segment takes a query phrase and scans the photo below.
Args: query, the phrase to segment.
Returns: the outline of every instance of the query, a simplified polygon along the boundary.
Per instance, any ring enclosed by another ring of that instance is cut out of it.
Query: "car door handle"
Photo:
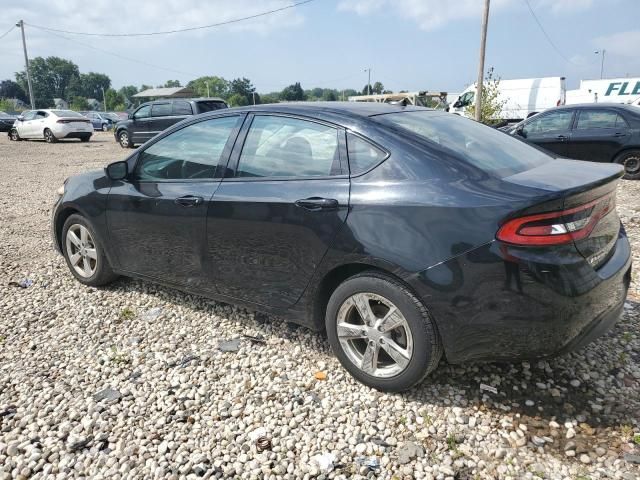
[[[295,201],[295,205],[310,211],[333,210],[337,209],[339,205],[338,200],[334,199],[325,198],[317,197],[309,197],[311,198],[302,199]]]
[[[203,203],[203,198],[198,196],[187,195],[187,196],[180,197],[174,200],[175,203],[184,207],[191,207],[199,205]]]
[[[623,137],[627,135],[626,133],[622,132],[617,132],[613,134],[613,137]]]
[[[564,141],[568,139],[568,137],[564,135],[558,135],[557,134],[556,139]]]

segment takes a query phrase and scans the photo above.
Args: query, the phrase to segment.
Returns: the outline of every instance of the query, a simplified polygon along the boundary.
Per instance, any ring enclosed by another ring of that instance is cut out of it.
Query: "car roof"
[[[343,115],[354,117],[369,117],[382,114],[403,112],[408,111],[422,111],[433,110],[424,107],[406,106],[401,105],[376,102],[282,102],[284,103],[267,104],[263,104],[244,107],[238,107],[237,110],[250,111],[268,111],[306,115],[315,115],[325,113]]]
[[[564,105],[556,107],[556,109],[582,108],[593,108],[597,109],[602,108],[615,108],[630,109],[635,112],[638,109],[635,106],[626,104],[610,102],[606,102],[602,103],[600,102],[598,103],[584,103],[568,105]]]

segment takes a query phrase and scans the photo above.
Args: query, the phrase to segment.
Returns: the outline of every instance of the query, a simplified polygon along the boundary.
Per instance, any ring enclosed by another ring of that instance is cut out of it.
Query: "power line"
[[[213,28],[240,22],[261,17],[310,3],[315,0],[304,0],[279,8],[244,17],[207,25],[164,31],[140,33],[128,33],[120,34],[104,33],[84,32],[70,31],[57,29],[26,23],[25,24],[38,29],[61,33],[77,35],[107,37],[130,37],[145,36],[164,35]]]
[[[549,43],[553,48],[566,62],[571,63],[575,63],[564,55],[560,50],[555,44],[542,25],[540,21],[536,15],[529,2],[529,0],[524,0],[524,1],[528,8],[530,13]]]
[[[12,26],[9,30],[4,33],[5,34],[0,35],[0,39],[4,38],[7,35],[16,28],[15,24],[14,26]]]

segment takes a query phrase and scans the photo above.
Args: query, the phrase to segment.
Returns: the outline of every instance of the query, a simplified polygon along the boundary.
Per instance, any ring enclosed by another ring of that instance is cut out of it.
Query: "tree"
[[[482,86],[482,94],[481,115],[480,122],[488,125],[497,124],[500,120],[500,115],[507,100],[500,100],[499,85],[500,81],[499,77],[494,78],[494,70],[492,66],[488,71]],[[475,118],[475,103],[466,108],[466,112],[470,118]]]
[[[81,96],[74,96],[71,101],[69,106],[71,110],[78,111],[89,110],[90,107],[88,103],[86,98]]]
[[[265,94],[260,96],[260,103],[262,104],[279,103],[279,98],[277,94]]]
[[[154,88],[154,87],[150,85],[142,84],[139,90],[139,92],[143,92],[142,91]]]
[[[24,102],[28,102],[28,98],[26,94],[24,89],[17,83],[11,80],[7,79],[0,82],[0,98],[16,98]]]
[[[110,111],[121,111],[126,110],[126,103],[125,98],[123,94],[112,89],[105,90],[106,109]]]
[[[255,87],[251,83],[250,79],[244,78],[237,78],[231,81],[229,85],[229,94],[232,96],[237,94],[245,98],[246,103],[244,105],[253,104],[253,92],[255,92]]]
[[[325,89],[323,93],[322,99],[326,101],[337,101],[338,99],[338,95],[336,91],[334,90],[329,89]]]
[[[77,79],[74,78],[71,82],[69,89],[68,96],[80,96],[88,98],[95,98],[101,101],[103,100],[103,88],[105,92],[111,85],[111,80],[106,74],[91,72],[88,73],[81,73]]]
[[[179,80],[167,80],[169,81],[165,82],[164,87],[167,88],[181,87],[182,86]]]
[[[384,85],[380,82],[378,81],[374,83],[372,89],[372,93],[378,94],[382,94],[384,90]]]
[[[282,100],[289,101],[302,101],[307,99],[307,97],[299,82],[297,82],[288,86],[281,92],[280,97]]]
[[[51,106],[53,106],[53,98],[66,98],[68,89],[71,83],[79,80],[79,70],[77,65],[70,61],[57,57],[35,57],[30,62],[30,70],[36,106],[41,108]],[[16,72],[16,81],[22,87],[25,92],[28,91],[27,77],[25,71]]]
[[[201,96],[203,97],[207,96],[225,98],[229,97],[230,89],[230,82],[221,77],[215,76],[203,76],[188,82],[187,87],[191,88],[195,92],[197,96]]]
[[[231,107],[242,106],[248,105],[249,103],[246,97],[237,93],[235,93],[228,97],[227,101]]]

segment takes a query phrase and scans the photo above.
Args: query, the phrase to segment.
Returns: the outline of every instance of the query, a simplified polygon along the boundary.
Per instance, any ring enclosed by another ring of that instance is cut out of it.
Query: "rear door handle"
[[[615,137],[623,137],[627,135],[626,133],[622,132],[617,132],[612,135]]]
[[[338,208],[339,204],[338,200],[334,199],[325,198],[317,197],[309,197],[311,198],[301,199],[296,201],[295,205],[310,211],[333,210]]]
[[[174,200],[175,203],[184,207],[191,207],[199,205],[203,203],[203,198],[198,196],[187,195],[187,196],[180,197]]]
[[[556,139],[564,141],[568,139],[568,137],[564,135],[558,135],[557,134]]]

